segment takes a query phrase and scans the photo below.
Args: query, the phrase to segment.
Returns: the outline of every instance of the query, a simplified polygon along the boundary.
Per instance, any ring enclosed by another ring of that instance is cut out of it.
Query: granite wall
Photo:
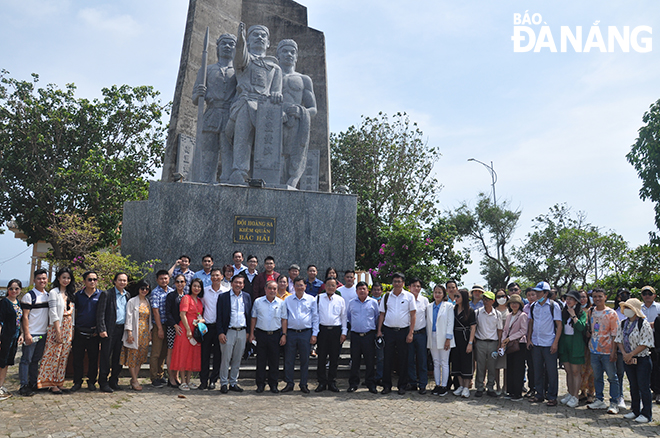
[[[235,250],[258,256],[260,269],[265,257],[271,255],[275,258],[277,272],[286,272],[290,264],[297,263],[304,270],[308,264],[316,264],[321,279],[327,267],[333,266],[340,272],[354,268],[355,251],[357,199],[356,195],[274,189],[188,183],[159,182],[151,182],[148,201],[128,201],[124,206],[122,245],[122,253],[139,262],[154,259],[162,260],[155,269],[168,269],[181,254],[188,254],[192,259],[192,269],[201,269],[201,258],[208,253],[213,255],[216,265],[231,263],[231,255]],[[236,230],[237,216],[251,216],[274,222],[272,227],[244,223]],[[246,239],[252,236],[253,241],[245,240],[235,243],[236,237]]]

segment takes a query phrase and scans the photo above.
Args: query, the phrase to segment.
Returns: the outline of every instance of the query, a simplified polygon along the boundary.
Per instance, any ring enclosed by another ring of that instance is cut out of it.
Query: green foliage
[[[611,272],[619,272],[624,268],[625,262],[622,258],[628,251],[627,244],[620,235],[612,232],[605,234],[600,232],[597,227],[586,222],[586,215],[579,211],[575,216],[565,204],[557,204],[551,208],[549,213],[534,218],[533,232],[529,233],[524,245],[516,250],[516,255],[519,261],[521,275],[531,281],[548,281],[551,285],[566,291],[579,287],[587,287],[597,279]]]
[[[650,108],[644,115],[642,119],[645,125],[639,129],[638,137],[630,152],[626,156],[629,163],[634,167],[642,181],[642,187],[639,192],[641,200],[650,200],[655,203],[655,222],[656,228],[660,229],[660,99],[650,106]],[[654,232],[650,232],[651,241],[655,243],[660,242],[660,236]]]
[[[403,272],[407,278],[417,277],[427,286],[432,282],[443,282],[449,279],[460,280],[461,276],[467,272],[463,265],[470,262],[468,251],[462,252],[454,250],[454,243],[456,236],[456,229],[444,219],[438,219],[432,226],[421,228],[414,216],[405,220],[395,220],[394,224],[382,235],[383,241],[377,253],[379,259],[375,269],[368,270],[378,281],[390,283],[393,272]]]
[[[67,263],[72,261],[75,262],[80,258],[89,253],[98,246],[99,240],[100,230],[96,224],[94,218],[82,218],[79,214],[65,214],[55,219],[53,225],[48,227],[52,240],[56,242],[60,251],[57,257],[53,251],[51,251],[48,258],[51,263],[56,263],[63,261]]]
[[[641,290],[642,286],[651,285],[658,291],[660,287],[660,247],[655,245],[643,244],[634,249],[626,251],[619,256],[623,262],[617,270],[613,271],[604,278],[599,284],[611,293],[615,292],[622,287],[627,287],[633,292]]]
[[[435,147],[429,146],[416,124],[411,122],[405,113],[397,113],[391,119],[383,112],[374,118],[363,117],[361,126],[350,126],[347,131],[331,135],[331,159],[334,189],[345,185],[350,193],[358,195],[356,254],[357,267],[364,269],[374,268],[379,261],[378,251],[385,235],[398,219],[409,223],[409,217],[414,217],[420,225],[434,216],[436,195],[441,189],[440,184],[430,175],[439,154]]]
[[[471,208],[465,203],[455,211],[449,213],[451,223],[456,229],[459,236],[464,237],[473,243],[475,248],[485,256],[482,262],[482,273],[488,282],[488,286],[492,289],[505,288],[514,272],[514,266],[507,253],[507,249],[517,225],[521,212],[510,210],[507,202],[500,202],[500,205],[495,205],[491,199],[483,193],[480,193],[475,208]]]
[[[133,261],[128,257],[121,256],[118,252],[114,252],[110,250],[99,250],[91,253],[82,258],[79,262],[71,265],[72,269],[77,280],[81,282],[83,273],[88,270],[92,270],[97,272],[99,279],[98,288],[103,289],[108,289],[113,285],[112,281],[116,273],[123,272],[127,274],[130,282],[135,282],[145,277],[152,272],[154,264],[159,263],[161,260],[152,260],[139,264]],[[84,286],[81,283],[80,287]]]
[[[4,70],[0,74],[0,210],[0,223],[13,219],[28,237],[29,244],[42,240],[52,243],[56,257],[61,258],[60,249],[49,230],[56,216],[66,213],[76,213],[85,218],[94,218],[95,224],[100,230],[99,243],[105,245],[115,243],[119,235],[123,203],[130,200],[147,199],[148,179],[161,164],[164,148],[164,131],[162,117],[168,110],[168,105],[162,105],[158,98],[159,93],[151,87],[113,86],[102,90],[103,98],[91,100],[74,97],[75,85],[69,84],[62,90],[51,84],[37,89],[38,75],[33,74],[33,81],[22,81],[7,77],[8,72]]]

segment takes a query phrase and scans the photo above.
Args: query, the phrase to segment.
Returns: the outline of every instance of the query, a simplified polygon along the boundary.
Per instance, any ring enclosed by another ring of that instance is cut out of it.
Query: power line
[[[1,265],[16,258],[24,253],[30,249],[30,246],[27,247],[29,248],[27,248],[18,254],[8,259],[1,261],[0,260],[0,265]]]

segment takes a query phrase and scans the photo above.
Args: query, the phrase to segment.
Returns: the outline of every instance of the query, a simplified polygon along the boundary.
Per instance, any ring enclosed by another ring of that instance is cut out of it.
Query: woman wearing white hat
[[[650,387],[652,364],[650,356],[650,349],[654,347],[653,333],[650,325],[642,311],[642,302],[635,297],[619,304],[627,319],[621,322],[615,341],[623,357],[625,370],[630,384],[631,400],[631,412],[625,415],[625,419],[632,419],[640,423],[649,423],[652,419],[652,397]]]

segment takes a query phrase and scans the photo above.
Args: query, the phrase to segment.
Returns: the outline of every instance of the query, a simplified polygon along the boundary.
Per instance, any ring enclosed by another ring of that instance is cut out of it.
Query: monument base
[[[138,262],[156,259],[162,260],[154,266],[155,270],[169,269],[179,256],[184,254],[191,257],[191,269],[200,270],[203,255],[212,254],[216,266],[232,263],[232,252],[240,249],[246,258],[250,254],[257,255],[259,262],[258,271],[262,271],[265,256],[274,256],[276,263],[276,272],[285,273],[293,262],[301,266],[301,275],[305,276],[305,270],[308,264],[317,265],[319,278],[323,277],[327,267],[333,266],[340,272],[354,268],[355,260],[357,197],[353,195],[280,189],[152,181],[148,201],[131,201],[124,204],[122,231],[122,254]]]

